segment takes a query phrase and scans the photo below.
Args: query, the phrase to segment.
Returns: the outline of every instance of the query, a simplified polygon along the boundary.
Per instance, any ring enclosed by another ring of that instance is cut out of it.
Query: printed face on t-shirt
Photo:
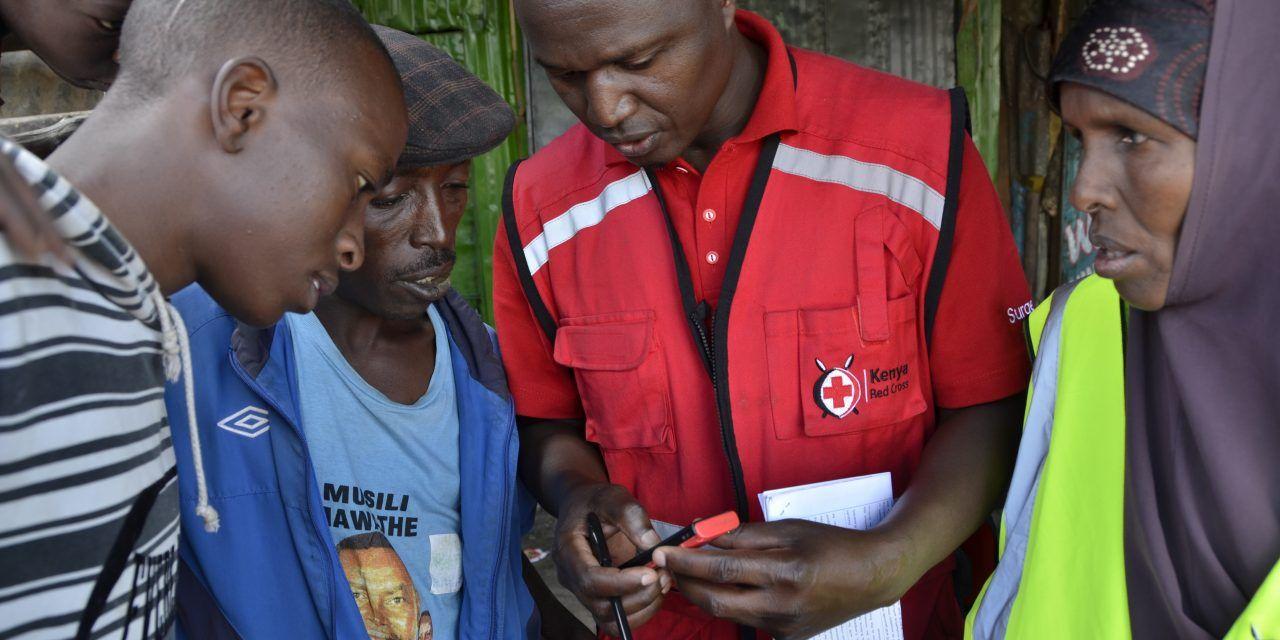
[[[324,514],[339,560],[371,637],[417,640],[428,637],[457,638],[463,595],[459,452],[459,418],[446,325],[435,308],[426,308],[436,334],[435,370],[426,393],[411,406],[395,402],[367,384],[347,362],[316,315],[289,316],[297,361],[302,422],[307,425],[309,447],[320,488]],[[423,611],[430,611],[430,629],[424,632]]]
[[[419,625],[418,640],[433,640],[433,627],[430,612],[424,610],[419,619]]]
[[[339,558],[371,640],[418,640],[420,617],[426,614],[420,610],[420,598],[409,572],[393,548],[388,546],[353,550],[343,548],[339,553]]]

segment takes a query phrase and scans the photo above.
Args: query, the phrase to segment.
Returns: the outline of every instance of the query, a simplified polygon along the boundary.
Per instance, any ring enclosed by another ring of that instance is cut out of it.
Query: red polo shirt
[[[676,524],[739,507],[761,520],[756,494],[764,490],[890,470],[896,494],[908,487],[941,408],[961,408],[1003,399],[1026,389],[1029,364],[1015,310],[1030,299],[1008,226],[981,159],[967,138],[950,254],[932,336],[925,336],[926,294],[944,224],[951,118],[947,93],[808,51],[787,48],[774,28],[756,15],[741,10],[737,28],[768,51],[768,66],[760,98],[744,132],[726,142],[702,174],[681,159],[648,175],[579,124],[516,169],[510,185],[510,224],[518,236],[515,252],[504,228],[495,245],[495,307],[503,357],[519,415],[547,418],[585,418],[587,438],[599,445],[612,481],[629,488],[654,519]],[[924,577],[902,600],[906,638],[943,637],[961,631],[947,560]],[[678,596],[669,596],[661,614],[637,633],[638,638],[736,638],[733,626],[712,620]],[[689,317],[689,298],[710,302],[716,313],[701,341]],[[682,289],[671,234],[654,188],[656,181],[690,275]]]

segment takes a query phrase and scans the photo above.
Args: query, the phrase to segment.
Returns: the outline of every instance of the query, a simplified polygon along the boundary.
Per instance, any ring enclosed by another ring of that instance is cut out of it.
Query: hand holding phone
[[[732,531],[740,526],[740,520],[736,512],[728,511],[721,514],[694,522],[650,548],[639,553],[634,557],[617,568],[624,569],[641,566],[655,567],[652,558],[654,550],[664,546],[679,546],[685,548],[695,548],[700,547],[723,535]]]

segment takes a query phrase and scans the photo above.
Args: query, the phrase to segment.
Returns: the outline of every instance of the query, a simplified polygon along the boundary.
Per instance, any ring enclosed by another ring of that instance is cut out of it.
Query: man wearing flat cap
[[[183,521],[178,608],[180,634],[194,637],[419,639],[426,619],[433,638],[538,638],[540,619],[522,575],[521,535],[532,522],[533,501],[516,479],[517,446],[514,413],[493,333],[450,285],[457,228],[466,206],[471,158],[498,145],[514,128],[514,113],[497,94],[439,50],[408,34],[375,26],[393,59],[404,86],[411,130],[392,179],[366,207],[365,260],[360,269],[341,275],[337,290],[308,315],[291,314],[271,328],[255,329],[235,322],[200,289],[186,290],[173,299],[190,326],[200,423],[218,426],[201,433],[209,497],[229,526],[212,536]],[[200,481],[190,464],[177,466],[184,500]],[[174,424],[176,450],[190,448],[186,430]],[[184,406],[181,395],[169,393],[170,406]]]

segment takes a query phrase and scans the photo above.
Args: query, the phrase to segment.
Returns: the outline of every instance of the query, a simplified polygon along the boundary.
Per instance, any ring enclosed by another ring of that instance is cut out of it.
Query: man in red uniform
[[[510,172],[494,263],[497,325],[522,431],[522,476],[558,520],[556,558],[562,581],[592,610],[604,633],[617,634],[607,598],[619,595],[639,638],[737,638],[741,624],[778,637],[807,636],[901,598],[906,638],[959,636],[962,624],[950,579],[953,552],[991,512],[1011,470],[1028,370],[1016,311],[1029,297],[1008,227],[980,158],[965,134],[963,98],[787,45],[769,23],[726,0],[517,0],[516,9],[533,54],[581,123]],[[896,508],[877,528],[862,532],[797,521],[764,523],[756,495],[764,490],[887,471],[892,473]],[[660,569],[605,569],[593,561],[582,524],[588,511],[602,517],[617,561],[658,540],[659,531],[731,509],[750,522],[713,549],[659,553]]]

